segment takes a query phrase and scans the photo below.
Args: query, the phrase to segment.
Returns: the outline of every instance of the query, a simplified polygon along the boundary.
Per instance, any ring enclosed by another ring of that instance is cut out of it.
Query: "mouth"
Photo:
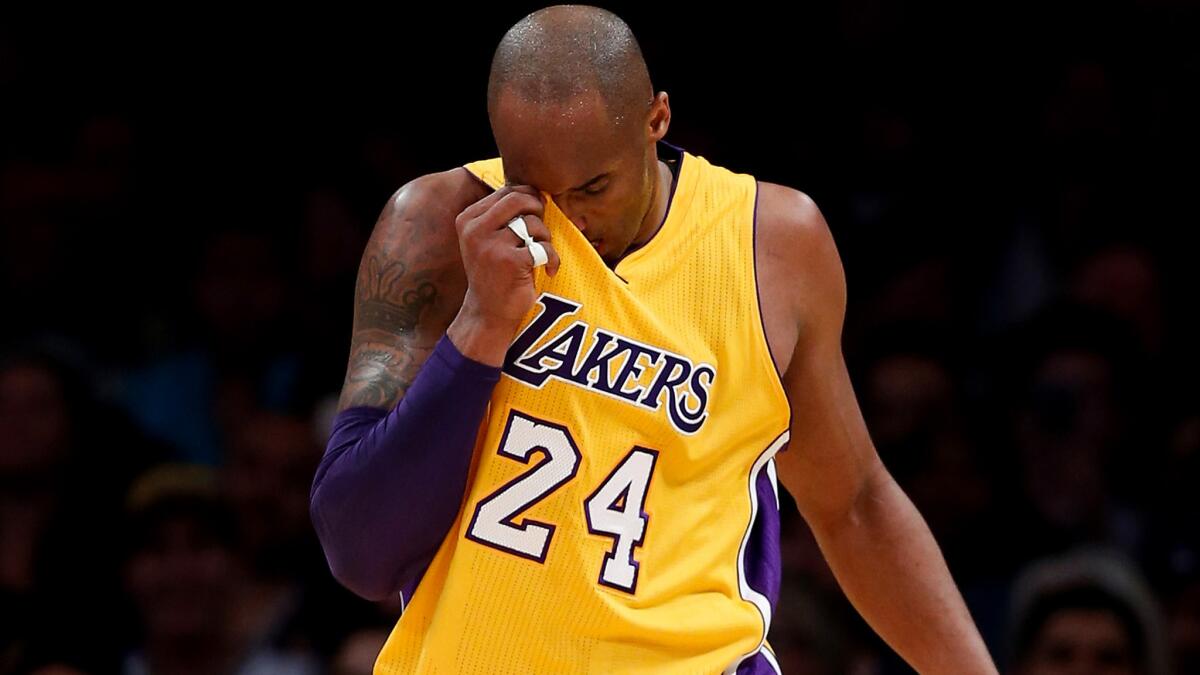
[[[589,239],[589,242],[592,246],[598,253],[602,253],[604,241],[603,239],[597,239],[593,240]]]

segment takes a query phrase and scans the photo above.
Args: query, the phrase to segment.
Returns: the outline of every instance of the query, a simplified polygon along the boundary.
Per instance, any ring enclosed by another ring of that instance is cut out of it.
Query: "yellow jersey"
[[[711,673],[778,672],[765,637],[779,589],[778,493],[772,457],[788,441],[789,405],[766,341],[755,275],[754,238],[757,182],[662,141],[659,156],[674,163],[674,180],[665,217],[654,237],[611,268],[551,200],[543,217],[563,264],[554,278],[536,270],[537,300],[513,342],[478,434],[461,513],[418,583],[402,592],[405,607],[375,665],[376,675],[419,673]],[[465,164],[466,170],[495,190],[505,183],[501,161],[495,158]]]

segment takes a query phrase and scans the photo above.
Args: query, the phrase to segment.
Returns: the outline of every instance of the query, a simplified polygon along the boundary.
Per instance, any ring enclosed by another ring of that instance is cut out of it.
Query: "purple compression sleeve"
[[[345,586],[366,599],[379,600],[396,591],[422,574],[453,522],[460,507],[477,432],[501,370],[466,358],[444,334],[400,402],[390,412],[372,407],[352,407],[338,414],[310,493],[310,513],[332,573]]]

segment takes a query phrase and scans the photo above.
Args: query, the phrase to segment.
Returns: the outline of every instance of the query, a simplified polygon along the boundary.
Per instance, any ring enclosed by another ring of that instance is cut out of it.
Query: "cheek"
[[[596,233],[602,231],[610,236],[638,227],[649,205],[650,194],[637,182],[630,184],[612,185],[598,196],[580,199],[572,203],[567,201],[569,214],[583,217],[587,221],[589,229]]]
[[[639,185],[631,185],[618,190],[614,190],[610,197],[610,214],[613,219],[626,223],[632,220],[640,221],[641,216],[645,212],[648,201],[648,195],[641,190]]]
[[[581,197],[570,200],[565,200],[559,206],[569,218],[577,224],[585,223],[590,236],[594,236],[602,232],[608,232],[622,219],[624,206],[623,200],[615,192],[610,194],[607,190],[599,196]]]

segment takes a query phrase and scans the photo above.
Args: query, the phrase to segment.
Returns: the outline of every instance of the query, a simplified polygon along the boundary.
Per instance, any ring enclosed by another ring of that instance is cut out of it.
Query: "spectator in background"
[[[111,607],[118,604],[119,559],[111,542],[120,521],[120,502],[132,476],[162,451],[144,441],[121,414],[97,400],[84,373],[42,349],[0,356],[0,674],[9,666],[19,672],[55,660],[87,669],[114,657],[120,637],[114,622],[106,621],[65,636],[61,626],[84,607]]]
[[[284,410],[291,407],[298,366],[295,352],[300,340],[284,332],[287,301],[284,264],[276,241],[262,231],[223,229],[212,234],[205,243],[191,291],[199,321],[185,337],[192,344],[129,375],[125,383],[125,400],[131,412],[149,433],[168,440],[183,451],[180,459],[215,466],[221,462],[220,449],[223,436],[239,426],[254,409]]]
[[[987,529],[982,522],[993,493],[978,452],[970,436],[967,400],[953,362],[955,355],[946,331],[933,324],[892,324],[877,328],[872,344],[856,358],[863,372],[864,414],[882,458],[908,492],[938,538],[949,542],[942,548],[958,577],[974,575],[990,561],[977,559],[988,556],[978,533]]]
[[[975,409],[975,401],[965,384],[967,362],[959,351],[962,341],[956,338],[951,325],[921,321],[882,323],[871,331],[868,343],[853,357],[859,372],[856,388],[862,392],[865,418],[880,456],[925,518],[939,542],[985,642],[993,649],[1001,639],[1008,581],[1016,564],[1012,547],[996,537],[1009,514],[997,507],[993,450],[980,440],[980,429],[986,428]],[[887,666],[900,672],[898,663]]]
[[[1197,478],[1200,474],[1200,401],[1193,396],[1191,401],[1178,400],[1176,419],[1170,426],[1166,461],[1154,483],[1156,489],[1151,502],[1150,532],[1145,553],[1148,567],[1168,614],[1168,632],[1177,669],[1181,673],[1200,673],[1200,530],[1196,527],[1200,520],[1200,493],[1197,489]]]
[[[40,162],[11,162],[0,166],[0,299],[5,311],[5,325],[0,337],[16,337],[18,327],[22,332],[19,337],[25,337],[30,333],[59,333],[77,328],[74,315],[62,312],[45,298],[69,297],[73,270],[78,268],[81,256],[68,245],[75,233],[70,216],[71,184],[66,171],[62,167]]]
[[[320,636],[333,629],[327,616],[328,610],[339,609],[324,597],[323,610],[312,607],[313,597],[332,590],[321,551],[307,515],[309,488],[321,454],[310,424],[303,418],[256,412],[232,433],[227,461],[221,473],[223,491],[236,519],[237,552],[246,568],[245,582],[239,592],[238,613],[231,619],[243,642],[290,652],[307,653],[312,649],[312,631]]]
[[[1010,672],[1016,675],[1168,675],[1167,656],[1162,623],[1155,601],[1147,585],[1135,568],[1122,558],[1110,554],[1092,551],[1039,561],[1029,566],[1014,584],[1011,626]]]
[[[1200,673],[1200,579],[1193,576],[1188,583],[1168,596],[1169,626],[1168,631],[1174,662],[1178,673]]]
[[[1161,353],[1166,337],[1166,323],[1159,268],[1150,252],[1144,248],[1132,243],[1114,243],[1103,247],[1080,261],[1069,282],[1068,292],[1070,297],[1081,304],[1101,309],[1125,322],[1132,330],[1142,351],[1148,354]]]
[[[1004,241],[996,241],[996,266],[981,318],[989,329],[1002,329],[1028,319],[1040,308],[1054,301],[1065,274],[1077,263],[1081,254],[1118,235],[1128,235],[1131,223],[1139,222],[1143,204],[1135,204],[1126,196],[1132,193],[1125,181],[1132,177],[1125,169],[1128,136],[1117,105],[1120,93],[1110,68],[1099,60],[1073,59],[1038,73],[1044,93],[1037,101],[1038,107],[1031,106],[1030,133],[1023,141],[1033,141],[1020,161],[1028,175],[1022,190],[1002,195],[1013,202],[1013,219]]]
[[[1190,340],[1181,340],[1177,331],[1172,341],[1168,339],[1168,322],[1160,268],[1151,252],[1143,246],[1130,242],[1112,242],[1082,257],[1072,274],[1066,293],[1072,301],[1111,318],[1113,325],[1109,332],[1114,344],[1124,355],[1116,365],[1122,391],[1115,392],[1125,426],[1134,433],[1126,434],[1137,441],[1139,448],[1130,448],[1113,458],[1112,471],[1122,479],[1114,485],[1117,498],[1130,502],[1145,501],[1143,496],[1160,494],[1160,476],[1164,463],[1172,460],[1163,450],[1173,443],[1170,435],[1181,403],[1186,406],[1190,397],[1178,394],[1191,391],[1195,375],[1181,368],[1180,352],[1191,348]]]
[[[1143,394],[1138,383],[1137,354],[1122,323],[1103,313],[1066,302],[1047,307],[1006,344],[996,366],[1003,369],[1001,395],[1013,403],[1010,420],[1016,476],[1008,482],[1019,488],[1008,521],[1008,539],[1023,559],[1055,553],[1086,543],[1111,545],[1132,554],[1140,545],[1144,527],[1140,515],[1122,501],[1123,492],[1138,479],[1132,468],[1144,473],[1155,460],[1152,443],[1147,443],[1131,413],[1133,400]]]
[[[15,591],[29,590],[33,587],[36,568],[36,552],[53,517],[65,499],[72,449],[81,431],[77,426],[73,396],[79,392],[46,363],[36,359],[19,357],[0,366],[0,476],[2,480],[0,510],[3,514],[0,530],[0,587]]]
[[[300,345],[302,366],[296,387],[299,409],[310,409],[324,401],[335,404],[344,375],[344,365],[328,355],[343,352],[349,333],[346,322],[349,316],[344,305],[346,299],[353,297],[359,261],[366,240],[365,223],[370,223],[375,214],[360,218],[342,192],[328,186],[310,191],[304,196],[297,250],[298,276],[297,296],[304,299],[298,303],[296,329],[306,337]]]
[[[216,476],[209,469],[176,465],[159,467],[140,477],[129,495],[130,537],[125,572],[126,586],[136,608],[141,634],[121,667],[124,675],[303,675],[317,672],[317,665],[309,659],[244,641],[236,626],[241,604],[241,576],[234,548],[236,533],[232,511],[220,500]]]
[[[5,310],[4,326],[0,327],[0,341],[58,336],[87,345],[88,349],[112,354],[132,348],[138,327],[139,291],[146,279],[136,265],[115,263],[130,254],[130,240],[138,240],[132,231],[141,225],[138,210],[143,202],[137,194],[135,130],[128,117],[92,106],[71,106],[54,129],[19,123],[10,126],[21,130],[0,142],[6,162],[0,162],[0,304]]]

